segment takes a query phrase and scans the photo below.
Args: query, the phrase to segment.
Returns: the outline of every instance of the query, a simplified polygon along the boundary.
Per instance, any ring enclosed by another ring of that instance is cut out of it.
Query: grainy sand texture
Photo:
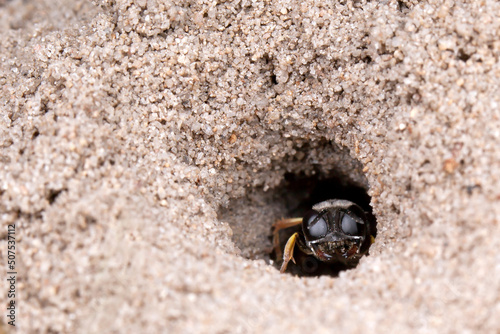
[[[0,0],[0,271],[1,333],[50,333],[500,333],[500,1],[449,1],[139,0],[66,1]],[[355,270],[342,271],[339,276],[301,277],[280,273],[269,259],[270,228],[275,219],[290,214],[290,202],[302,195],[285,190],[290,177],[312,177],[319,181],[331,176],[366,189],[377,221],[377,240]],[[16,224],[16,328],[7,324],[7,225]]]

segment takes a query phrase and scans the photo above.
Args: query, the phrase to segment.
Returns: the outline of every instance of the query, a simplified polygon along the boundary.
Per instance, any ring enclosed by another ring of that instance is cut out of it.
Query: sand
[[[69,1],[0,0],[0,191],[2,306],[7,304],[7,224],[16,225],[16,328],[7,325],[6,310],[2,311],[2,332],[37,333],[426,333],[499,333],[500,327],[500,3],[496,1],[223,1],[137,0]],[[279,273],[268,257],[270,227],[274,220],[289,213],[284,182],[287,174],[323,178],[332,175],[367,189],[377,221],[377,239],[356,269],[342,272],[339,276],[300,277]]]

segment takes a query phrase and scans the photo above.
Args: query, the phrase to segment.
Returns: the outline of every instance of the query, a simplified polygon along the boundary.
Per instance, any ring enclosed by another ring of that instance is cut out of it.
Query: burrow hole
[[[245,198],[233,199],[228,206],[219,210],[219,220],[229,223],[233,232],[232,238],[236,245],[241,251],[241,256],[250,259],[257,260],[261,259],[273,265],[279,270],[281,259],[277,259],[272,244],[272,234],[271,227],[275,220],[284,217],[301,217],[315,204],[328,199],[344,199],[352,201],[362,207],[372,221],[371,232],[374,237],[376,233],[376,220],[372,213],[369,196],[366,189],[344,175],[333,172],[326,174],[319,172],[311,175],[287,173],[279,186],[271,190],[255,189],[249,192]],[[317,261],[309,256],[303,256],[301,251],[293,253],[298,264],[289,263],[287,274],[302,276],[315,276],[324,275],[337,276],[341,270],[353,269],[337,264],[327,264]],[[288,237],[292,232],[283,231],[280,236],[282,250]]]

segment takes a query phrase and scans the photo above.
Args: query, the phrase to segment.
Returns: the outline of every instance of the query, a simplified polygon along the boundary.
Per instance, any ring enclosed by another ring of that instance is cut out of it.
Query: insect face
[[[352,262],[356,262],[366,251],[369,246],[370,241],[369,230],[369,223],[362,209],[354,203],[344,200],[330,200],[316,204],[312,210],[303,217],[302,226],[303,233],[306,245],[317,259],[326,262],[342,262],[348,264]]]

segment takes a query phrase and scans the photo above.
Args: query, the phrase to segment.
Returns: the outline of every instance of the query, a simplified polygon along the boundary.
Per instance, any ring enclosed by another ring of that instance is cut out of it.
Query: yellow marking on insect
[[[375,243],[375,237],[371,235],[370,237],[371,239],[371,244]]]
[[[290,260],[291,260],[295,263],[296,263],[293,257],[293,252],[297,237],[298,237],[298,232],[295,232],[288,240],[285,246],[284,250],[283,259],[283,263],[280,270],[280,273],[284,273]]]
[[[272,227],[273,231],[273,247],[275,251],[276,257],[277,259],[282,258],[283,254],[283,253],[280,246],[279,234],[280,230],[284,229],[298,225],[302,222],[302,218],[298,218],[289,218],[287,219],[283,218],[278,220],[274,223]]]

